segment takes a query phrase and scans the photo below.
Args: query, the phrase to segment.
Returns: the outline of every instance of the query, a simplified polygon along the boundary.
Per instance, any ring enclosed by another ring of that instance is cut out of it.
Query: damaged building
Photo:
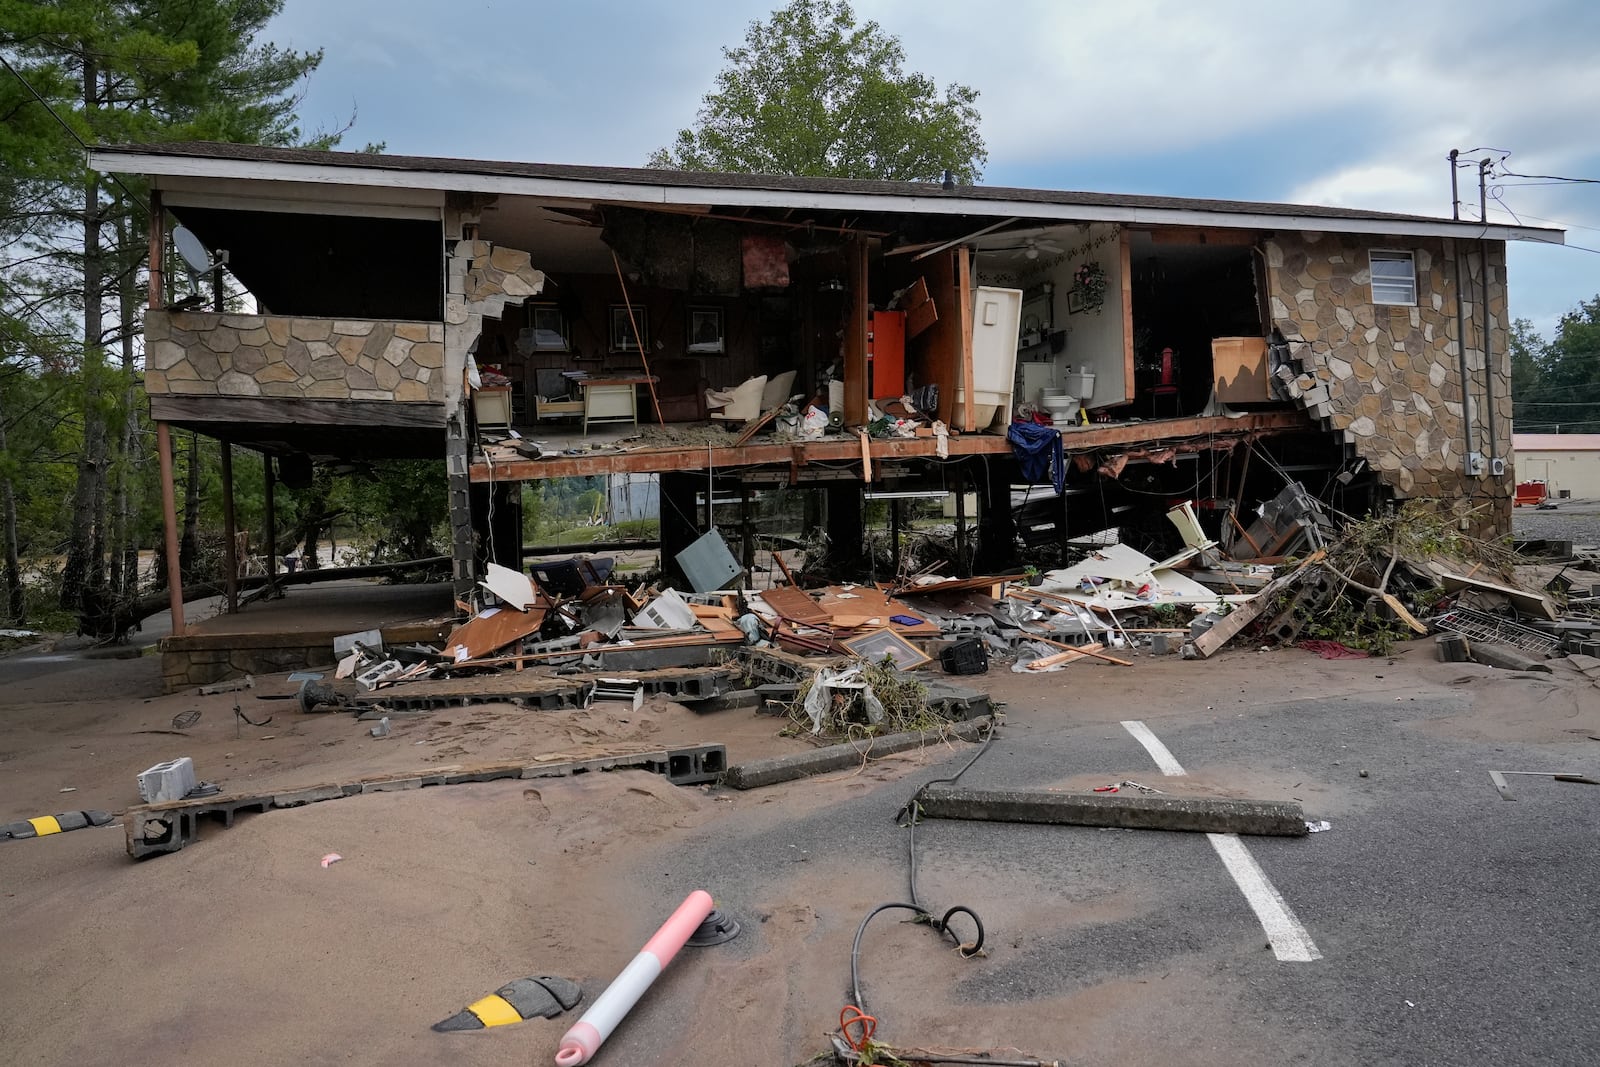
[[[303,477],[314,463],[373,458],[436,459],[448,467],[455,595],[473,595],[490,561],[521,569],[523,483],[576,476],[646,477],[659,498],[664,569],[710,529],[710,501],[766,490],[810,490],[842,575],[860,550],[864,499],[948,493],[954,504],[960,577],[1014,566],[1017,545],[1056,542],[1113,526],[1161,523],[1172,505],[1194,498],[1206,535],[1231,545],[1290,480],[1352,515],[1395,500],[1431,500],[1476,537],[1508,534],[1513,496],[1505,242],[1561,242],[1561,231],[1325,207],[1073,192],[439,159],[197,143],[95,148],[91,166],[150,178],[153,206],[145,384],[163,444],[169,545],[177,537],[170,485],[170,427],[189,429],[266,456],[268,479]],[[175,301],[172,225],[224,266],[254,305],[248,313],[207,308],[205,291]],[[643,430],[686,425],[720,428],[696,438]],[[174,589],[175,632],[182,633],[182,590]]]

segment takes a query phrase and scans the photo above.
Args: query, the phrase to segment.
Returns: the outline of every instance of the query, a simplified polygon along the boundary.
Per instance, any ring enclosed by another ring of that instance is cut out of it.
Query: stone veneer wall
[[[1304,369],[1289,391],[1329,428],[1339,430],[1353,453],[1366,459],[1398,497],[1430,499],[1468,519],[1468,528],[1482,536],[1509,535],[1512,493],[1510,372],[1504,244],[1492,241],[1488,258],[1496,449],[1488,442],[1480,297],[1481,261],[1476,242],[1462,247],[1463,261],[1469,264],[1466,298],[1468,387],[1464,403],[1457,345],[1455,241],[1441,238],[1408,238],[1305,232],[1278,234],[1266,241],[1271,317]],[[1371,301],[1368,250],[1411,250],[1415,255],[1418,303],[1415,307],[1376,306]],[[1471,419],[1475,449],[1485,457],[1485,475],[1467,476],[1464,428]],[[1507,460],[1506,475],[1495,478],[1486,472],[1491,454]]]
[[[150,310],[146,315],[146,387],[147,393],[440,403],[444,399],[445,330],[443,323],[287,317]]]

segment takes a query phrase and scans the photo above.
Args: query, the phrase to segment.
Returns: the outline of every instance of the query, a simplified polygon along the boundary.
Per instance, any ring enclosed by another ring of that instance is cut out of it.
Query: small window
[[[1382,251],[1374,250],[1369,253],[1372,301],[1376,305],[1389,305],[1416,306],[1417,294],[1414,254],[1408,251]]]

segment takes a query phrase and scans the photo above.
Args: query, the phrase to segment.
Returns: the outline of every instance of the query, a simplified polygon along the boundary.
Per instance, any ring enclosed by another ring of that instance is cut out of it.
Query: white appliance
[[[1020,289],[979,286],[974,293],[972,338],[973,394],[971,401],[974,426],[981,431],[1000,419],[1009,420],[1012,404],[1023,293]],[[953,417],[956,427],[965,424],[967,398],[958,387]]]

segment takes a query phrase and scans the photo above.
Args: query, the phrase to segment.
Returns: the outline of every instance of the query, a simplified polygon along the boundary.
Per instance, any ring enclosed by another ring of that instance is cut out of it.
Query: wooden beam
[[[165,421],[158,421],[156,425],[159,466],[160,470],[170,611],[172,634],[179,635],[186,633],[182,586],[182,577],[179,559],[179,536],[174,483],[174,468],[170,427]]]
[[[364,426],[379,428],[444,428],[446,407],[441,403],[325,399],[150,394],[151,417],[159,421],[186,423],[250,423],[271,425]]]
[[[165,215],[162,205],[162,195],[160,189],[150,189],[149,194],[150,205],[148,239],[148,307],[153,310],[163,307],[164,293],[164,281]]]
[[[814,463],[859,463],[862,457],[859,437],[851,435],[811,442],[751,444],[736,448],[677,448],[608,453],[537,460],[497,460],[492,469],[483,461],[471,464],[470,479],[480,482],[706,469],[708,463],[718,469],[761,466],[802,467]],[[1265,433],[1315,430],[1306,413],[1296,410],[1247,414],[1241,417],[1199,416],[1162,421],[1086,427],[1063,434],[1067,454],[1124,446],[1154,446],[1188,439],[1205,439],[1201,447],[1230,443],[1240,437]],[[874,462],[938,458],[935,438],[880,439],[871,445]],[[952,435],[948,442],[948,456],[1009,455],[1012,449],[1006,438],[997,434]]]

